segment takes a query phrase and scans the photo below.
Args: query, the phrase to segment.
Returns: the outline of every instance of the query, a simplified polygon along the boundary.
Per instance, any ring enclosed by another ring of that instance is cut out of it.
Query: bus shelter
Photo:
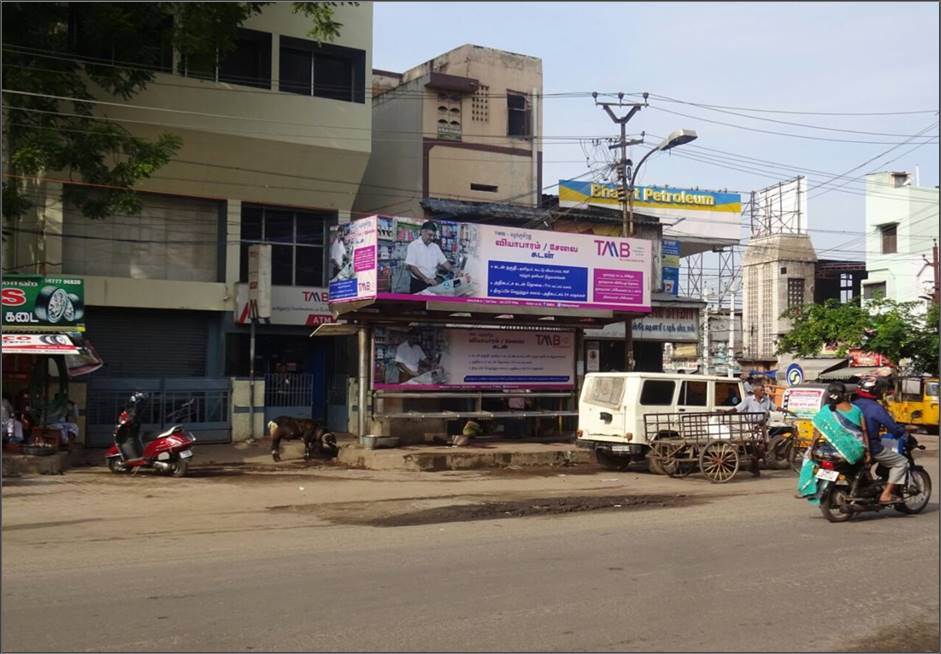
[[[358,432],[393,436],[397,425],[409,420],[412,432],[440,431],[449,420],[556,421],[561,432],[564,420],[576,416],[584,330],[645,315],[650,312],[651,245],[649,241],[486,225],[373,215],[338,227],[331,243],[332,274],[329,305],[339,322],[320,326],[313,335],[358,334]]]

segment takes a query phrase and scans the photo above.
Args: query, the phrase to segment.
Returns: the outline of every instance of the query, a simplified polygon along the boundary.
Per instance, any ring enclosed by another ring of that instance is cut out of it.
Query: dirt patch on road
[[[336,524],[382,527],[394,527],[409,526],[567,514],[595,511],[624,511],[680,507],[703,502],[708,498],[698,498],[683,494],[632,495],[620,494],[604,496],[583,495],[579,496],[530,498],[507,501],[467,501],[460,503],[452,501],[446,505],[410,511],[395,511],[395,507],[387,506],[380,512],[373,510],[357,510],[353,506],[340,511],[338,506],[310,505],[288,505],[268,507],[273,511],[309,512]]]
[[[869,637],[860,640],[850,645],[845,649],[838,649],[834,651],[861,652],[938,652],[941,641],[941,633],[939,633],[939,622],[936,618],[924,618],[914,621],[881,629]]]

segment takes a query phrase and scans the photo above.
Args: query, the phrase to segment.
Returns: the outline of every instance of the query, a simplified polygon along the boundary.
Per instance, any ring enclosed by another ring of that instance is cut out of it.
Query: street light
[[[658,145],[647,153],[640,161],[629,175],[627,192],[628,210],[625,217],[624,232],[624,236],[633,236],[633,197],[636,178],[641,167],[650,156],[657,152],[669,150],[697,139],[698,136],[695,130],[683,129],[677,129],[670,134]]]
[[[659,144],[647,153],[631,171],[630,162],[622,162],[626,169],[622,168],[622,189],[626,196],[627,202],[622,205],[625,209],[623,219],[623,237],[630,237],[634,236],[633,211],[633,204],[635,183],[638,172],[647,159],[656,152],[665,151],[690,142],[699,137],[694,130],[682,129],[676,129]],[[632,319],[625,318],[625,334],[624,338],[625,352],[625,366],[628,371],[632,371],[634,366],[633,353]]]

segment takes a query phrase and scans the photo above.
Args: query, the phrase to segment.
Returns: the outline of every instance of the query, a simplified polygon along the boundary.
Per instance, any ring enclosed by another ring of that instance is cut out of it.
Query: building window
[[[271,88],[271,61],[272,35],[268,33],[246,29],[239,29],[234,49],[227,54],[220,64],[219,81],[262,88]]]
[[[893,224],[880,227],[882,242],[882,254],[892,254],[897,253],[897,224]]]
[[[787,281],[787,307],[790,309],[803,306],[804,302],[804,278],[789,278]]]
[[[240,266],[240,281],[245,282],[248,276],[248,249],[254,243],[268,243],[272,245],[272,285],[325,287],[325,263],[326,249],[324,245],[333,214],[299,211],[291,209],[243,205],[241,221]]]
[[[863,286],[863,296],[865,300],[872,300],[886,297],[886,283],[884,282],[868,284]]]
[[[272,37],[269,33],[239,28],[231,51],[220,61],[218,51],[211,54],[199,56],[186,56],[183,75],[193,78],[263,88],[271,88],[271,51]]]
[[[283,36],[280,39],[280,51],[279,90],[286,92],[351,102],[365,103],[365,51],[333,45],[324,45],[318,46],[315,42]]]
[[[507,103],[508,119],[507,136],[526,137],[532,136],[530,114],[531,116],[531,109],[527,96],[509,91],[507,91]]]
[[[840,285],[839,289],[840,293],[840,302],[843,303],[851,302],[854,297],[854,283],[853,275],[849,273],[840,273]]]
[[[470,183],[470,189],[475,191],[479,191],[495,193],[498,192],[498,186],[494,185],[490,185],[477,183]]]
[[[450,140],[460,141],[462,138],[462,97],[458,94],[439,93],[437,102],[438,106],[437,121],[437,139]]]
[[[80,58],[90,63],[138,66],[152,71],[171,73],[173,63],[172,32],[172,17],[165,15],[156,3],[142,3],[134,7],[135,23],[143,27],[141,41],[117,43],[107,22],[92,19],[87,12],[95,12],[98,8],[85,3],[69,3],[68,37],[71,51]],[[128,11],[133,3],[121,4],[121,10]]]

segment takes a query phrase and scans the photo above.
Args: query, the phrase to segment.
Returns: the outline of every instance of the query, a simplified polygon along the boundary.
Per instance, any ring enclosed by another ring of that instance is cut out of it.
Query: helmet
[[[141,392],[135,392],[129,397],[128,403],[129,407],[136,408],[144,401],[149,397],[147,393]]]
[[[846,386],[843,382],[837,381],[829,384],[826,389],[827,400],[829,404],[836,404],[846,400],[847,396]]]
[[[889,385],[886,379],[883,377],[870,376],[862,380],[859,387],[860,393],[863,395],[875,398],[881,398],[888,390]]]

